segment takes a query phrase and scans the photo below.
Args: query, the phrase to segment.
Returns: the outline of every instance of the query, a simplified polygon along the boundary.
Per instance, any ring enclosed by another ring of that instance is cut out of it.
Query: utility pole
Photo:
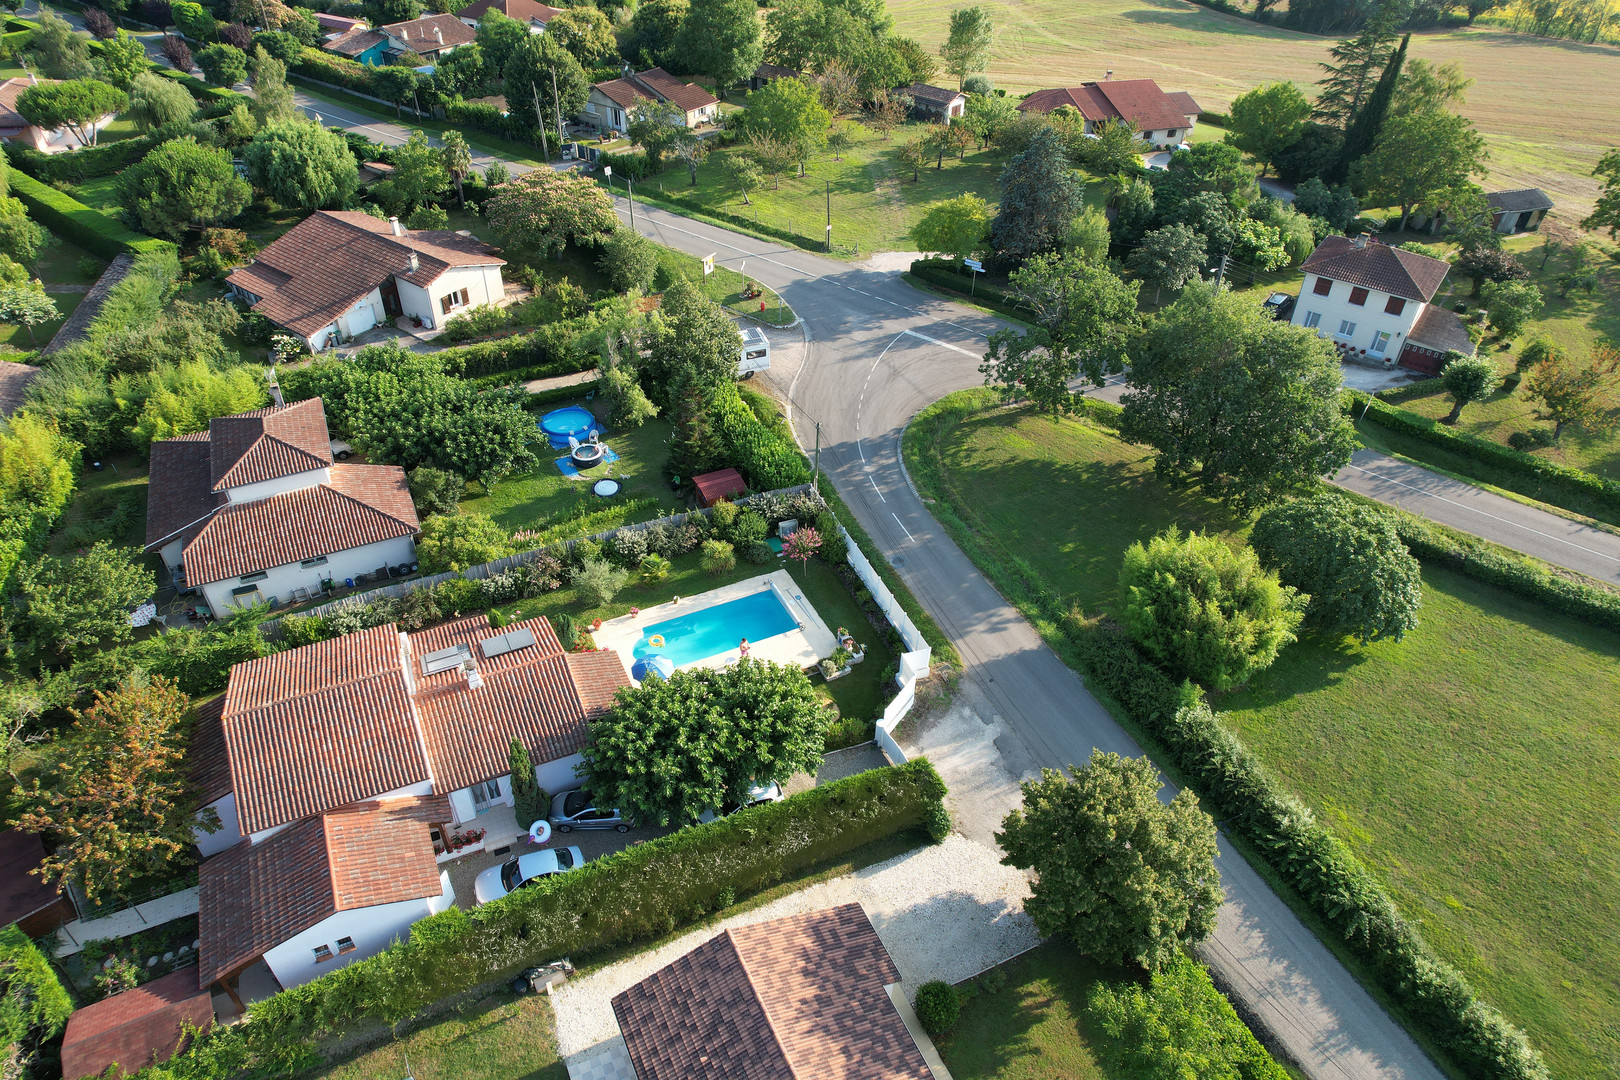
[[[531,78],[531,87],[536,115],[536,122],[541,136],[544,159],[549,163],[549,148],[546,130],[538,94],[537,84]]]
[[[558,130],[560,152],[562,144],[566,142],[562,117],[560,110],[560,99],[557,87],[555,71],[555,65],[550,70],[553,93],[554,108]],[[537,110],[537,121],[538,119],[538,108]]]
[[[1215,290],[1218,294],[1222,283],[1223,277],[1228,265],[1229,258],[1229,254],[1222,254],[1217,270],[1217,275],[1215,281]]]
[[[830,179],[826,183],[826,227],[827,249],[829,254],[831,251],[831,235],[830,212]]]
[[[627,173],[626,179],[627,185],[627,197],[629,205],[629,220],[631,233],[635,230],[634,215],[633,182],[633,175]]]
[[[813,464],[812,489],[816,486],[817,479],[819,472],[819,454],[820,448],[821,426],[820,421],[815,421],[815,446]]]

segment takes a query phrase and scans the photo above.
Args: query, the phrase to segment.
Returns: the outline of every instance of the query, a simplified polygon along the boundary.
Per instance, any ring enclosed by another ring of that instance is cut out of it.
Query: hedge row
[[[31,44],[34,32],[32,28],[18,30],[13,30],[0,34],[0,49],[4,49],[8,55],[15,55],[26,48]]]
[[[9,1066],[27,1066],[35,1046],[53,1038],[64,1028],[73,1008],[72,1000],[42,952],[17,925],[0,928],[0,1056],[4,1056]]]
[[[1442,384],[1438,378],[1425,378],[1403,386],[1379,391],[1375,396],[1377,400],[1392,403],[1407,401],[1414,398],[1434,395],[1442,390]]]
[[[736,398],[729,401],[721,398],[713,420],[732,465],[737,468],[754,491],[768,491],[799,486],[811,480],[811,470],[786,421],[773,401],[754,391],[738,386]]]
[[[524,968],[565,957],[579,958],[655,939],[818,865],[841,858],[864,845],[908,830],[926,829],[938,840],[950,828],[942,781],[926,759],[899,766],[876,769],[705,825],[694,826],[595,860],[471,911],[455,907],[414,924],[408,939],[377,955],[250,1006],[250,1023],[220,1029],[162,1067],[170,1077],[201,1080],[247,1068],[285,1074],[316,1064],[313,1041],[372,1023],[393,1024],[446,997],[511,976]]]
[[[1113,696],[1138,724],[1158,740],[1230,831],[1247,839],[1356,956],[1415,1028],[1424,1032],[1474,1080],[1547,1080],[1548,1070],[1524,1033],[1476,995],[1461,973],[1432,953],[1416,928],[1401,916],[1378,880],[1269,773],[1241,741],[1224,728],[1193,685],[1174,681],[1145,657],[1122,631],[1085,628],[1066,618],[1062,624],[1078,648],[1092,681]]]
[[[559,321],[538,328],[531,332],[494,340],[447,348],[436,354],[449,374],[470,379],[520,370],[524,379],[544,378],[580,372],[595,367],[598,360],[576,344],[579,327],[572,321]]]
[[[1616,514],[1620,514],[1620,483],[1470,435],[1457,432],[1448,426],[1387,404],[1357,391],[1348,391],[1344,396],[1346,410],[1354,416],[1389,430],[1440,447],[1464,457],[1501,470],[1494,482],[1528,497],[1562,506],[1573,497],[1588,500]]]
[[[176,250],[174,244],[130,230],[116,219],[88,206],[24,173],[15,170],[11,177],[10,192],[23,202],[34,219],[57,235],[109,260],[125,253],[135,254]]]
[[[247,96],[226,87],[218,87],[172,68],[165,68],[154,66],[151,70],[158,75],[178,82],[187,89],[196,100],[203,103],[234,103],[238,100],[248,102]]]
[[[1032,313],[1006,288],[981,280],[975,284],[967,277],[957,271],[955,261],[947,259],[922,259],[911,262],[910,272],[913,276],[937,288],[953,293],[1012,318],[1027,321]]]
[[[504,114],[493,105],[481,102],[471,102],[458,99],[443,103],[445,120],[460,127],[480,131],[520,143],[537,144],[535,130],[512,115]]]
[[[47,183],[57,182],[72,183],[118,173],[139,162],[154,146],[154,141],[147,135],[78,149],[70,153],[46,154],[18,141],[5,143],[5,153],[11,164],[19,170]]]
[[[289,66],[289,72],[334,85],[360,93],[378,96],[373,88],[371,69],[360,63],[316,48],[305,46],[296,62]]]

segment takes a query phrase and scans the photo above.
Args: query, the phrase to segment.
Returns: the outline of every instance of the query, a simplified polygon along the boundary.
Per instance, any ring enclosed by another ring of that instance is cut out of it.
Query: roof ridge
[[[389,513],[378,507],[364,501],[340,489],[329,481],[313,486],[328,488],[336,495],[353,503],[358,506],[379,516],[406,525],[411,524],[402,518]],[[373,468],[385,469],[394,468],[394,466],[371,466],[360,464],[342,466],[334,465],[330,468],[358,469]],[[293,494],[296,492],[289,492],[283,494]]]
[[[737,959],[738,965],[750,989],[752,995],[766,1021],[766,1028],[790,1075],[798,1079],[799,1071],[776,1029],[776,1023],[766,1003],[765,997],[754,979],[749,966],[732,928],[725,930],[725,936]]]

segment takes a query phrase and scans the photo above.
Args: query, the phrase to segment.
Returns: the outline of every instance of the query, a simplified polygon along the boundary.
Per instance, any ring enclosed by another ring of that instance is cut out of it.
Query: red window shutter
[[[1330,293],[1333,283],[1331,279],[1318,277],[1313,289],[1314,294],[1326,296]]]
[[[1403,298],[1391,296],[1386,305],[1385,312],[1389,314],[1398,316],[1403,313],[1406,302]]]
[[[1353,287],[1349,300],[1352,305],[1361,306],[1365,305],[1369,295],[1368,289],[1361,287]]]

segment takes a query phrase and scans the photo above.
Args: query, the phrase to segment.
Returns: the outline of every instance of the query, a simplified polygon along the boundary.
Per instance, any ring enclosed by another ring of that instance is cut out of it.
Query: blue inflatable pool
[[[593,413],[579,406],[569,406],[546,414],[539,422],[540,427],[547,437],[551,448],[568,449],[570,437],[580,441],[585,441],[593,429],[600,430]]]

